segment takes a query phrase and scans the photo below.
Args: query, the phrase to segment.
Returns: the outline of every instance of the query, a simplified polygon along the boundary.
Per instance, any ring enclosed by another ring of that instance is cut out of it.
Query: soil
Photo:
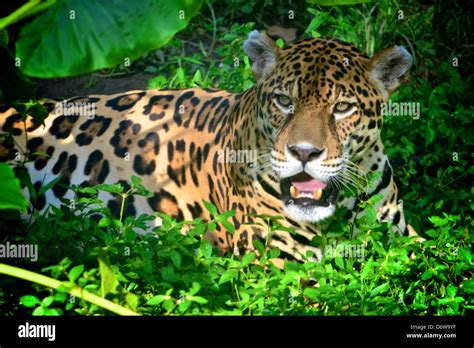
[[[59,100],[79,96],[94,94],[112,94],[135,90],[142,90],[147,89],[148,81],[156,75],[142,72],[138,72],[130,75],[117,77],[113,77],[96,73],[88,74],[75,77],[43,79],[37,79],[36,82],[38,86],[37,95],[38,98],[45,98]]]

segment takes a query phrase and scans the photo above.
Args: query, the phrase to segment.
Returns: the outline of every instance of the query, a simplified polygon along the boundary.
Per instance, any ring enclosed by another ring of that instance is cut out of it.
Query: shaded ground
[[[138,72],[133,74],[128,74],[125,76],[116,77],[95,73],[75,77],[65,78],[39,79],[35,80],[38,86],[37,94],[38,98],[48,98],[60,100],[76,96],[95,94],[111,94],[139,89],[141,90],[146,89],[149,80],[156,75],[142,72]]]

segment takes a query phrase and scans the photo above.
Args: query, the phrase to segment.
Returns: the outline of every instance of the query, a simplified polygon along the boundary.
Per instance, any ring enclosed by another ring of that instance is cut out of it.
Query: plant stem
[[[0,30],[4,29],[8,26],[17,22],[25,18],[33,15],[50,7],[55,4],[56,0],[52,0],[44,2],[41,0],[31,0],[25,4],[6,17],[0,19]]]
[[[75,297],[81,298],[98,306],[120,315],[140,315],[135,312],[121,306],[87,291],[79,287],[72,287],[66,283],[31,271],[16,267],[1,263],[0,264],[0,274],[4,274],[39,284],[50,288],[57,289],[62,286],[66,288],[69,294]]]
[[[27,12],[22,19],[28,17],[32,16],[42,11],[47,9],[52,6],[56,3],[56,0],[47,0],[39,4],[33,8],[28,12]]]
[[[123,216],[124,211],[125,201],[128,196],[128,194],[122,194],[122,199],[120,212],[120,216],[119,218],[120,222],[122,222]]]

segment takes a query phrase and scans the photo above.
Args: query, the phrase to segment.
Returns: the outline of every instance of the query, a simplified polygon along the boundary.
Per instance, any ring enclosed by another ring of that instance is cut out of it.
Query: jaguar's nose
[[[313,146],[309,144],[298,144],[300,145],[288,146],[288,150],[293,157],[294,157],[300,161],[304,164],[310,161],[318,158],[322,155],[325,150],[324,148],[322,149]]]

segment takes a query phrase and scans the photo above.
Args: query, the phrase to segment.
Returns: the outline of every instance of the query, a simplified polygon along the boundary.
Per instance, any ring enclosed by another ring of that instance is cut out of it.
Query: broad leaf
[[[57,0],[55,4],[21,30],[20,37],[16,44],[17,55],[20,59],[23,70],[27,75],[42,78],[71,76],[86,73],[120,64],[126,64],[152,50],[157,49],[164,45],[179,31],[185,28],[188,22],[199,10],[203,0],[143,0],[139,1],[117,0],[110,2],[95,0]]]
[[[22,211],[26,212],[28,202],[24,196],[21,189],[19,180],[16,178],[12,169],[9,165],[4,163],[0,163],[0,209],[13,209]]]
[[[99,270],[101,278],[101,284],[100,293],[103,298],[109,293],[116,293],[119,283],[117,278],[110,266],[107,255],[103,249],[100,249],[98,258],[99,264]]]

